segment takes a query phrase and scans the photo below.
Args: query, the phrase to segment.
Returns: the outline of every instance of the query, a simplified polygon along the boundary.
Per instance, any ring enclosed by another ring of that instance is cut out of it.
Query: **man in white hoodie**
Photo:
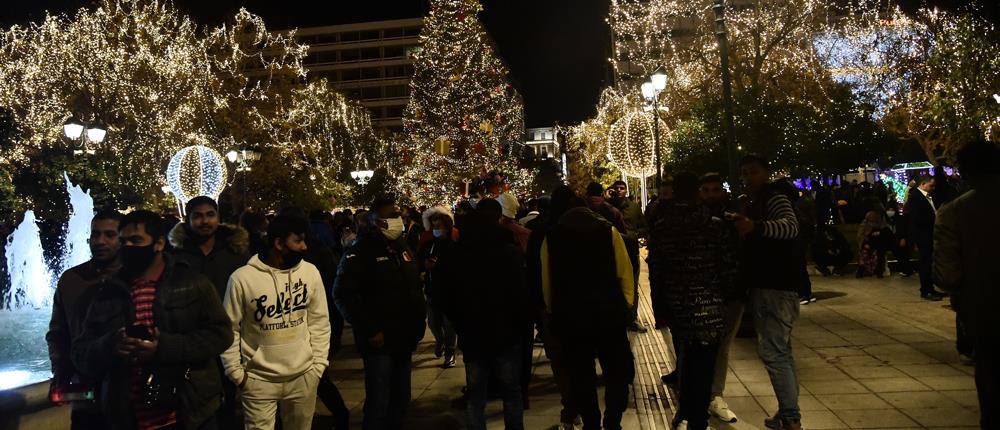
[[[311,428],[315,406],[318,382],[328,364],[330,325],[321,275],[315,266],[302,260],[306,249],[305,239],[308,225],[304,220],[286,216],[278,216],[269,225],[267,235],[268,249],[251,258],[248,264],[234,272],[229,281],[223,305],[232,323],[234,342],[222,356],[226,374],[240,389],[247,430],[269,430],[274,428],[276,412],[279,407],[284,430],[305,430]]]

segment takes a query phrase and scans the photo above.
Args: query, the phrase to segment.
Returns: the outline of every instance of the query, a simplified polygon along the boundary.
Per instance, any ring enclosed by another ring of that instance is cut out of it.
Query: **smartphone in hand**
[[[145,326],[140,324],[134,324],[126,328],[126,336],[137,339],[148,341],[152,339],[152,336],[149,329]]]

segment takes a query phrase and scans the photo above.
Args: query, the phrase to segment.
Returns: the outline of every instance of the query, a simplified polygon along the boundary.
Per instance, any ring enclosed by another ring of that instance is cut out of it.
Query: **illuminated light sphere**
[[[198,145],[185,147],[177,152],[171,159],[168,165],[166,175],[167,183],[171,191],[180,202],[185,203],[194,197],[207,196],[217,200],[219,195],[224,187],[227,174],[224,158],[216,151],[207,147]]]
[[[655,156],[654,122],[654,113],[637,110],[627,114],[614,123],[611,128],[608,139],[608,156],[611,161],[628,176],[641,178],[648,177],[656,173]],[[659,120],[659,128],[661,149],[669,136],[667,126],[663,121]]]

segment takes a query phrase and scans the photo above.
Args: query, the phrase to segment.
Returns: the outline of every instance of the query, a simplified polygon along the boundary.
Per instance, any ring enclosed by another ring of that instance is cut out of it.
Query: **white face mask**
[[[442,229],[434,229],[433,232],[433,236],[436,238],[441,238],[445,236],[446,234],[446,230]]]
[[[886,213],[887,217],[891,218],[895,216],[896,212],[892,210],[888,210],[890,211],[886,211]]]
[[[404,224],[401,217],[396,217],[394,218],[388,218],[383,220],[387,222],[387,227],[380,229],[382,233],[387,239],[391,240],[395,240],[399,238],[402,234],[404,230]]]

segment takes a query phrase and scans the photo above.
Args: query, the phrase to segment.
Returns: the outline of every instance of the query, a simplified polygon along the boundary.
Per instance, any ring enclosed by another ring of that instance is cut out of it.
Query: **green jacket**
[[[220,405],[222,398],[222,378],[219,372],[218,357],[232,343],[233,337],[228,318],[212,283],[202,275],[195,273],[165,254],[166,266],[157,287],[153,309],[155,326],[160,330],[159,344],[153,361],[146,368],[159,377],[163,387],[177,387],[178,426],[183,429],[195,429],[212,416]],[[113,429],[131,429],[135,427],[130,388],[133,366],[124,358],[113,353],[116,331],[133,323],[135,314],[129,282],[116,276],[101,284],[92,301],[84,321],[82,334],[73,341],[71,352],[73,362],[80,371],[100,384],[99,406]]]

